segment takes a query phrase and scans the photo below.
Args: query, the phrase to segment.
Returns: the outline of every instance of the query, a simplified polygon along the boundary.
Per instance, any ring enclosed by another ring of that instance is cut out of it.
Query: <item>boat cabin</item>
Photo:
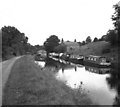
[[[109,59],[105,57],[99,56],[90,55],[85,57],[84,56],[84,61],[85,61],[97,64],[102,65],[110,65],[111,64]]]

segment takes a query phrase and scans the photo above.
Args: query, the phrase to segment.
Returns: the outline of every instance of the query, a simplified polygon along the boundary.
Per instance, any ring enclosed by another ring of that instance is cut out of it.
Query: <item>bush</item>
[[[108,53],[112,52],[111,51],[110,49],[106,49],[102,50],[102,52],[103,54]]]

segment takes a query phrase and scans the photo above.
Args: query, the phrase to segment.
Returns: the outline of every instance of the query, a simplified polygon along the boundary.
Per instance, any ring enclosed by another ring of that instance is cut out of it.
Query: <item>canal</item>
[[[63,82],[74,90],[74,89],[78,89],[80,88],[83,92],[87,93],[90,98],[93,102],[94,103],[101,105],[118,105],[119,103],[119,84],[120,82],[118,77],[119,73],[114,70],[110,68],[97,68],[88,66],[84,66],[79,64],[76,64],[64,61],[59,60],[59,61],[51,59],[49,59],[45,62],[41,61],[37,61],[37,62],[40,66],[44,68],[46,67],[50,67],[56,69],[54,74],[56,79]]]

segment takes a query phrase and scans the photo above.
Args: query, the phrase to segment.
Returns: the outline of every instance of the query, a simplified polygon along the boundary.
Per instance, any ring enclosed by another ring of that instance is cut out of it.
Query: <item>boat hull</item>
[[[83,59],[78,59],[70,58],[69,60],[70,62],[83,65],[84,63],[83,64]]]
[[[95,63],[87,61],[84,61],[84,65],[93,67],[97,67],[102,68],[111,67],[111,65],[100,65],[99,63]]]

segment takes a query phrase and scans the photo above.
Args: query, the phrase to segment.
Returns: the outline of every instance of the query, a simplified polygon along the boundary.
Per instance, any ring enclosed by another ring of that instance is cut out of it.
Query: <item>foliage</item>
[[[54,48],[59,45],[60,40],[59,39],[56,35],[51,35],[49,38],[48,37],[44,43],[44,46],[47,53],[48,56],[48,53],[53,52],[54,52]]]
[[[114,14],[112,16],[112,20],[115,28],[111,30],[108,31],[106,35],[106,41],[110,42],[112,46],[113,45],[120,45],[120,6],[117,4],[113,6],[115,10]]]
[[[89,35],[86,39],[86,43],[88,43],[92,42],[92,40],[90,36]]]
[[[82,44],[82,42],[77,42],[79,45],[80,47]]]
[[[107,36],[106,41],[110,42],[112,46],[113,45],[118,45],[118,36],[116,32],[114,31],[116,30],[110,30],[107,32]]]
[[[102,54],[110,53],[112,51],[109,49],[103,49],[102,52]]]
[[[77,42],[75,38],[74,41],[75,42]]]
[[[112,16],[113,23],[115,27],[116,30],[119,31],[120,31],[120,5],[118,4],[117,4],[113,6],[115,10],[114,14]]]
[[[9,26],[5,26],[1,28],[2,32],[2,54],[3,60],[5,59],[9,59],[6,57],[14,55],[22,55],[26,53],[27,51],[31,51],[30,50],[31,45],[27,43],[28,41],[28,37],[25,36],[25,34],[20,32],[17,28]]]
[[[61,41],[63,43],[64,42],[63,37]]]
[[[36,45],[33,47],[34,49],[35,50],[33,51],[36,55],[37,51],[42,50],[44,50],[44,46]]]
[[[66,45],[65,44],[62,44],[58,45],[58,46],[54,48],[54,51],[57,53],[62,53],[66,52]]]
[[[93,42],[97,42],[98,40],[98,38],[96,36],[93,41]]]
[[[85,41],[82,41],[82,45],[85,45],[86,44]]]

